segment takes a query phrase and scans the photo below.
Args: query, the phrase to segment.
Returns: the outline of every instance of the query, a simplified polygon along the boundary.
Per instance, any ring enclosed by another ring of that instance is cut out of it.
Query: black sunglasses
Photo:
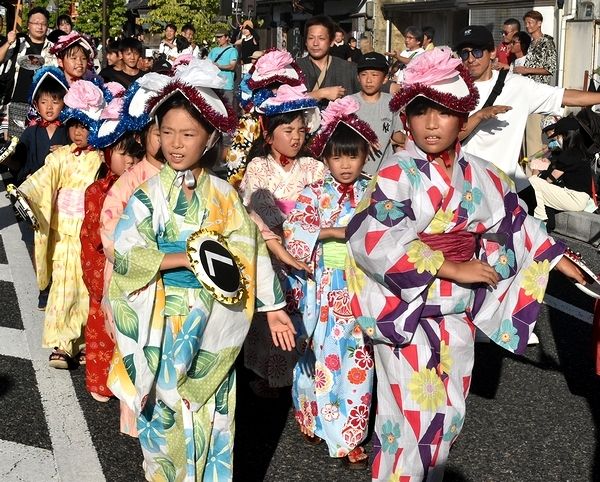
[[[511,33],[505,30],[501,30],[501,34],[505,36],[510,34]]]
[[[471,53],[475,59],[478,59],[482,57],[484,53],[484,50],[480,48],[475,48],[471,50],[462,49],[458,54],[461,59],[463,62],[468,60]]]

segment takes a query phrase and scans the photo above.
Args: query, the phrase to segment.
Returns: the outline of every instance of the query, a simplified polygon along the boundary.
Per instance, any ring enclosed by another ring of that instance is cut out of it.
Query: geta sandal
[[[68,369],[71,359],[65,352],[57,350],[59,349],[55,346],[49,357],[49,367],[59,369]]]
[[[348,469],[353,470],[365,470],[368,466],[368,458],[365,453],[364,449],[361,447],[357,447],[348,454],[348,455],[342,458],[341,459],[342,466]],[[358,459],[357,456],[364,454],[365,456],[364,458]],[[351,460],[354,459],[354,461]]]

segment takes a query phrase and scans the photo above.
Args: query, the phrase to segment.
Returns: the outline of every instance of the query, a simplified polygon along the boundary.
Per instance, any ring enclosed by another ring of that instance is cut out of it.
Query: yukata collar
[[[356,208],[359,197],[357,191],[357,184],[360,178],[360,176],[354,181],[350,184],[344,184],[338,181],[332,176],[330,171],[328,169],[325,179],[330,179],[331,184],[340,195],[338,202],[340,206],[348,197],[352,208]]]

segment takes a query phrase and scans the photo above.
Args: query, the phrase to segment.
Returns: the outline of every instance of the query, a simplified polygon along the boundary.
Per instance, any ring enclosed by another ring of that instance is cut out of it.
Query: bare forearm
[[[182,267],[190,269],[189,259],[188,261],[187,253],[183,252],[178,253],[170,253],[165,255],[162,262],[161,261],[160,270],[162,271],[170,269],[178,268]]]
[[[600,92],[591,92],[572,89],[566,89],[563,95],[562,102],[562,106],[589,106],[593,105],[600,104]]]

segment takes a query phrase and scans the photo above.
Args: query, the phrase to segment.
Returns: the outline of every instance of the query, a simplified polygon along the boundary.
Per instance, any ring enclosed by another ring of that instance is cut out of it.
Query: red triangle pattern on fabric
[[[365,237],[365,246],[367,255],[370,255],[372,251],[376,246],[380,240],[382,236],[386,233],[386,229],[381,231],[368,232]]]
[[[419,372],[418,348],[416,345],[411,344],[404,347],[399,351],[402,355],[410,365],[415,372]]]
[[[551,243],[550,239],[546,239],[539,247],[535,253],[534,258],[534,259],[541,255],[543,253],[552,246],[552,241]]]
[[[415,435],[415,437],[418,441],[421,437],[421,425],[420,412],[413,410],[405,410],[404,413],[405,417],[412,429]]]
[[[432,457],[431,463],[431,467],[435,467],[439,454],[440,449],[442,444],[441,445],[440,440],[442,436],[441,431],[438,431],[434,439],[432,444],[436,447],[435,451]]]
[[[471,382],[471,376],[466,376],[464,377],[463,378],[463,396],[466,398],[468,394]]]
[[[502,187],[502,181],[498,175],[494,172],[488,169],[487,171],[497,190],[503,195],[504,191]]]

